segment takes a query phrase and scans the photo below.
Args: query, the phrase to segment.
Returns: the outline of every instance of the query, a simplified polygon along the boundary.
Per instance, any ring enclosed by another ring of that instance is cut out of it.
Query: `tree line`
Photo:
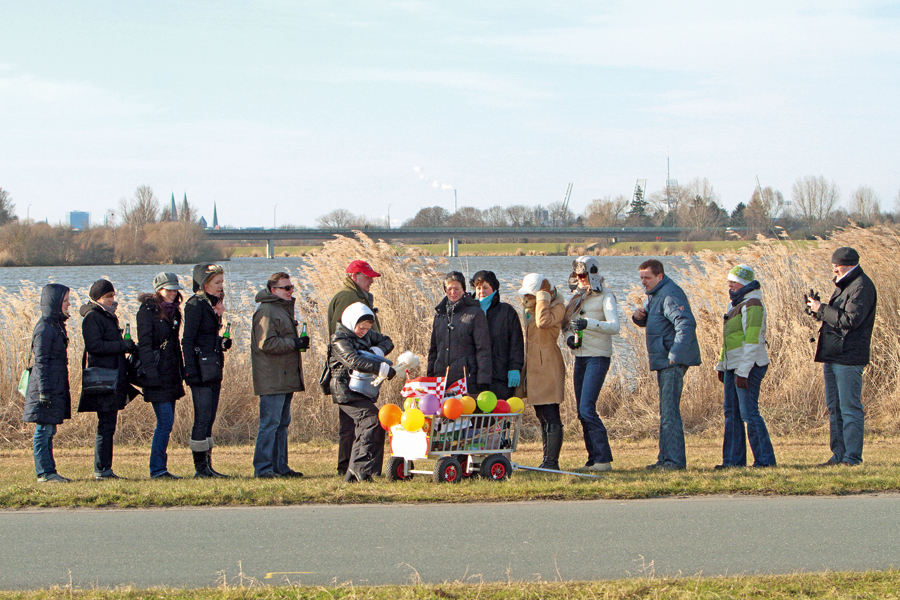
[[[137,188],[132,197],[120,199],[117,210],[107,212],[103,225],[90,227],[78,232],[67,225],[52,226],[47,223],[20,219],[15,213],[15,206],[9,192],[0,188],[0,266],[41,266],[109,264],[179,264],[222,259],[223,250],[209,241],[198,218],[198,211],[185,198],[175,216],[171,214],[170,208],[164,208],[149,186],[144,185]]]

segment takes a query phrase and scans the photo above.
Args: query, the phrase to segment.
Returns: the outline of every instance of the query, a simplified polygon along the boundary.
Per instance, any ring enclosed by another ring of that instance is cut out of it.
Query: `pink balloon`
[[[440,400],[435,394],[427,394],[421,398],[419,402],[419,409],[426,415],[430,416],[436,414],[440,409]]]

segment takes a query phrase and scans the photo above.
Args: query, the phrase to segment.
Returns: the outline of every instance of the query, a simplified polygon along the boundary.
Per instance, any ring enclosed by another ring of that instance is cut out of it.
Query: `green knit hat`
[[[742,285],[746,285],[755,279],[752,268],[744,264],[740,264],[731,269],[728,274],[727,280],[739,283]]]

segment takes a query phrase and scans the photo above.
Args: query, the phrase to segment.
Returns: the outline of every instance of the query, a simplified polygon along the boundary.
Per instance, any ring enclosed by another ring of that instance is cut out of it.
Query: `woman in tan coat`
[[[559,470],[558,461],[563,439],[563,430],[559,408],[564,396],[565,368],[558,340],[566,310],[564,301],[547,279],[536,273],[525,275],[519,294],[523,296],[523,304],[525,311],[525,375],[523,384],[525,400],[533,407],[541,425],[544,456],[540,468]]]

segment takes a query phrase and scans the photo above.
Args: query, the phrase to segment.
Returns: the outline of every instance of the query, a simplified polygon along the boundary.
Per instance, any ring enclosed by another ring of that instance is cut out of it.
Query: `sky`
[[[72,210],[90,211],[94,224],[139,186],[150,185],[163,203],[186,196],[209,221],[216,203],[220,224],[237,227],[315,226],[315,218],[337,208],[400,225],[425,206],[454,209],[454,189],[459,207],[562,202],[569,182],[574,183],[569,208],[580,214],[593,199],[632,193],[637,179],[646,179],[649,193],[665,186],[668,158],[671,177],[683,184],[708,177],[726,210],[749,200],[758,181],[782,192],[787,200],[797,178],[820,175],[838,185],[844,203],[861,184],[874,188],[884,210],[893,210],[900,190],[900,2],[868,1],[647,2],[625,1],[341,1],[260,0],[251,2],[190,0],[33,2],[8,0],[0,4],[0,187],[11,194],[18,216],[58,223]]]

